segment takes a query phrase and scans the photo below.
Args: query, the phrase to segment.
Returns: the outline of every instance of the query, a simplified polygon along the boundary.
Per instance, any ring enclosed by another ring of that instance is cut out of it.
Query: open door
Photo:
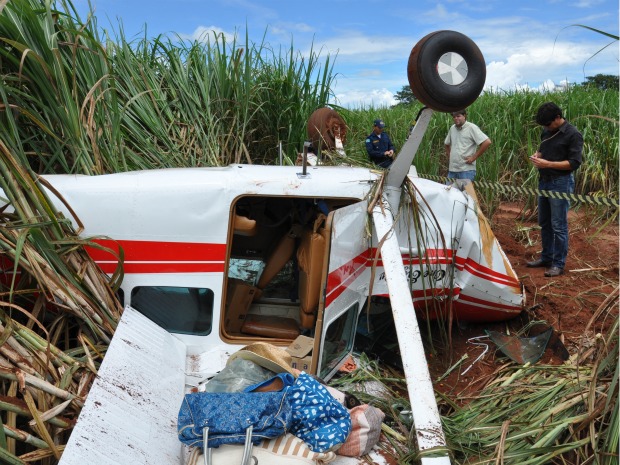
[[[327,250],[328,256],[324,268],[321,297],[315,331],[314,354],[320,354],[315,359],[316,366],[312,370],[321,378],[328,379],[338,370],[352,351],[358,318],[368,294],[369,279],[367,263],[368,259],[370,237],[367,227],[368,216],[367,211],[367,200],[332,211],[327,217],[326,226],[329,239]]]

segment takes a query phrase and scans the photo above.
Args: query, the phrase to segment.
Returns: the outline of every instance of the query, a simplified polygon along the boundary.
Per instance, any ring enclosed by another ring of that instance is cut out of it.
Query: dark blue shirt
[[[387,133],[383,132],[379,138],[373,131],[367,138],[365,142],[367,152],[371,161],[378,165],[385,167],[389,166],[393,160],[393,159],[384,155],[385,152],[389,150],[394,150],[394,147]]]
[[[541,141],[539,149],[543,159],[550,161],[569,161],[572,170],[560,170],[549,168],[539,169],[539,175],[565,176],[578,169],[582,162],[583,136],[576,128],[566,121],[555,133],[544,129],[541,136]]]

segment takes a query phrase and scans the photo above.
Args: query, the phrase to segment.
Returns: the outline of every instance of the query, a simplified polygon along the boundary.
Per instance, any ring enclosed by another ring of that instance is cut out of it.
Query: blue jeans
[[[468,179],[472,182],[476,176],[476,170],[470,170],[468,171],[448,171],[448,177],[451,179]]]
[[[568,253],[568,212],[570,204],[568,200],[539,196],[538,201],[538,222],[541,228],[541,234],[542,250],[541,259],[545,262],[549,262],[553,266],[563,269],[565,265],[566,258]],[[538,186],[539,190],[551,191],[569,193],[573,193],[574,187],[574,178],[572,172],[569,176],[540,177]]]
[[[446,176],[450,179],[467,179],[473,181],[475,177],[476,171],[477,170],[467,170],[469,171],[464,171],[458,172],[448,171],[448,176]]]
[[[456,185],[459,189],[463,190],[463,187],[466,183],[473,182],[476,172],[475,170],[467,170],[469,171],[456,172],[452,171],[448,171],[448,180],[445,185]],[[461,180],[460,182],[454,180]]]

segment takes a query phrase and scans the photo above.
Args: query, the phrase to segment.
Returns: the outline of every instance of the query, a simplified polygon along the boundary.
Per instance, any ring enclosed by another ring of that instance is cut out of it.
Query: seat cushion
[[[241,329],[242,333],[274,338],[289,339],[294,340],[300,333],[299,324],[292,318],[265,315],[249,314],[246,317]]]

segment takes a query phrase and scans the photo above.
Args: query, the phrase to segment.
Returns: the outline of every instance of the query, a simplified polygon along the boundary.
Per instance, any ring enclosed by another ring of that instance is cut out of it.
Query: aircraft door
[[[368,294],[369,272],[367,267],[370,241],[367,224],[369,217],[367,213],[368,201],[363,201],[336,210],[328,215],[326,223],[327,235],[329,242],[327,248],[327,259],[324,266],[321,297],[316,325],[313,353],[318,354],[313,363],[313,371],[323,379],[329,379],[345,361],[352,350],[358,318]]]

